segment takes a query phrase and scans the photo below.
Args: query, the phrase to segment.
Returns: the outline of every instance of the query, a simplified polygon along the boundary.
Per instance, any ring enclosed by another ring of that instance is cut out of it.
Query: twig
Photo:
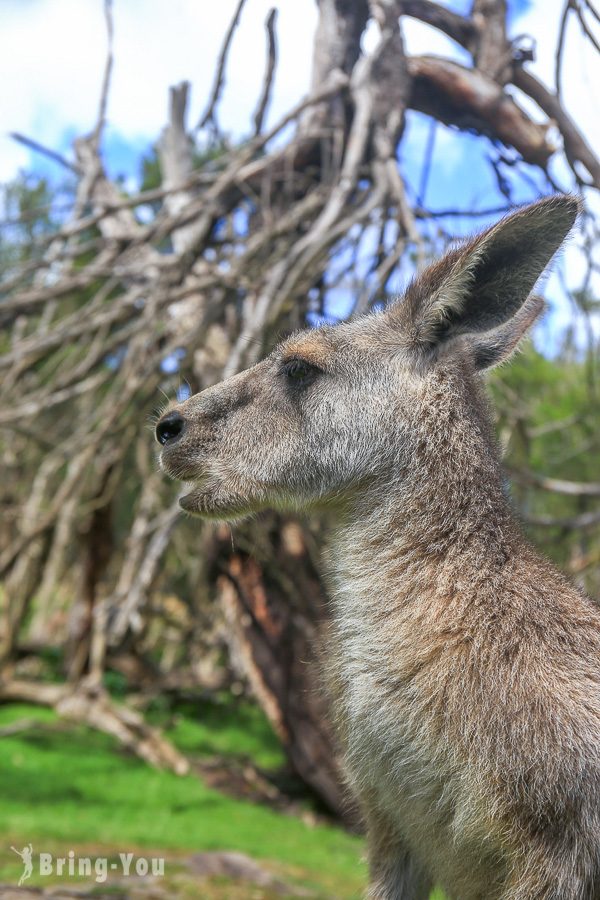
[[[34,728],[47,724],[38,719],[28,718],[23,718],[9,724],[0,728],[0,737],[9,737],[20,734],[26,731],[30,731]]]
[[[530,484],[550,492],[573,496],[595,496],[600,497],[600,482],[578,482],[562,479],[553,478],[541,475],[532,471],[521,468],[517,470],[511,470],[511,475],[519,481],[525,484]]]
[[[484,218],[501,216],[505,215],[516,207],[512,204],[503,204],[476,210],[457,209],[451,208],[435,210],[429,210],[422,207],[417,207],[414,212],[416,218],[431,219],[448,217],[453,218],[457,217],[464,218]]]
[[[573,8],[573,4],[572,0],[566,0],[561,17],[558,42],[555,57],[555,88],[557,100],[561,102],[561,88],[562,60],[569,12]]]
[[[430,173],[434,150],[437,127],[437,123],[435,119],[431,119],[424,155],[417,198],[418,204],[423,207],[425,204],[425,197]]]
[[[202,130],[210,121],[215,132],[218,133],[218,128],[216,120],[216,107],[219,101],[225,82],[225,70],[231,43],[241,15],[246,0],[239,0],[224,40],[219,57],[213,86],[206,110],[199,122],[197,126],[197,130]]]
[[[23,701],[53,708],[58,714],[66,719],[81,723],[111,736],[133,753],[153,767],[169,769],[179,775],[186,775],[190,770],[189,761],[159,730],[148,725],[140,714],[127,707],[116,704],[106,692],[97,686],[83,682],[74,688],[66,684],[52,684],[14,679],[0,684],[0,699],[4,701]]]
[[[600,14],[595,8],[591,2],[591,0],[583,0],[584,3],[587,9],[592,15],[600,25]]]
[[[18,132],[9,132],[11,138],[32,150],[45,156],[77,175],[81,174],[79,167],[72,163],[59,153],[46,147],[37,141],[26,136]]]
[[[107,53],[100,96],[97,120],[92,139],[97,151],[98,150],[102,133],[106,120],[106,114],[113,64],[114,60],[113,53],[113,49],[114,29],[112,11],[112,0],[104,0],[104,13],[107,37]]]
[[[568,530],[585,530],[600,525],[600,511],[594,511],[564,518],[542,515],[525,515],[525,520],[528,524],[545,527],[556,527]]]
[[[573,171],[577,174],[574,168],[576,161],[581,162],[589,172],[595,187],[600,190],[600,161],[575,124],[555,95],[550,92],[537,78],[524,68],[520,68],[515,71],[513,81],[515,85],[533,99],[549,118],[555,121],[562,135],[564,142],[565,153]]]
[[[590,41],[596,50],[596,51],[600,53],[600,43],[591,30],[584,18],[582,10],[579,4],[575,3],[574,8],[576,14],[580,24],[583,33]]]
[[[399,0],[399,14],[416,18],[434,28],[438,29],[469,50],[475,38],[477,31],[472,20],[430,0]]]
[[[276,8],[272,8],[268,14],[265,26],[266,27],[268,47],[267,52],[267,64],[260,98],[257,109],[254,115],[254,136],[258,135],[262,130],[263,122],[266,110],[269,103],[274,79],[275,70],[277,62],[277,50],[276,25],[278,12]]]

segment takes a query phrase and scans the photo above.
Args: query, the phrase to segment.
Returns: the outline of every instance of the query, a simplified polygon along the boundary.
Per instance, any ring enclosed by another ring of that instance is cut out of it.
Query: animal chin
[[[179,497],[179,504],[182,510],[190,514],[202,517],[205,514],[204,509],[199,508],[198,501],[198,490],[194,488],[194,490]]]
[[[219,491],[218,487],[211,487],[204,478],[200,483],[194,484],[193,489],[179,498],[179,505],[185,512],[198,517],[218,521],[230,521],[241,518],[247,514],[247,510],[241,508],[239,504],[225,498]]]

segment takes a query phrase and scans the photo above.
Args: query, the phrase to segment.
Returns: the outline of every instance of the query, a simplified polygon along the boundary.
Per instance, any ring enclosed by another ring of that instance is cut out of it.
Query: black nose
[[[178,439],[181,435],[185,426],[185,419],[177,411],[172,411],[160,420],[156,428],[156,439],[161,445],[165,445]]]

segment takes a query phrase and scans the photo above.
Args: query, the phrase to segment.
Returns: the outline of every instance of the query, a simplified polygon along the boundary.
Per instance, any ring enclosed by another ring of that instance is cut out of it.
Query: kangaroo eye
[[[321,370],[304,360],[300,359],[291,359],[284,363],[282,367],[282,372],[288,380],[296,385],[305,386],[313,382]]]

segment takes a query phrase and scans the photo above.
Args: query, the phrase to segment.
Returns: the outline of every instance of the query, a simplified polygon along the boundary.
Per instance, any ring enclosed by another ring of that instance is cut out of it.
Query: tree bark
[[[218,591],[229,627],[229,641],[234,662],[242,670],[284,746],[293,769],[334,814],[349,822],[356,822],[356,814],[343,783],[327,700],[322,687],[320,648],[328,619],[328,607],[321,580],[307,546],[307,535],[295,520],[270,520],[266,523],[252,523],[252,549],[232,551],[227,529],[216,538],[216,566]],[[235,543],[246,543],[238,536]]]

